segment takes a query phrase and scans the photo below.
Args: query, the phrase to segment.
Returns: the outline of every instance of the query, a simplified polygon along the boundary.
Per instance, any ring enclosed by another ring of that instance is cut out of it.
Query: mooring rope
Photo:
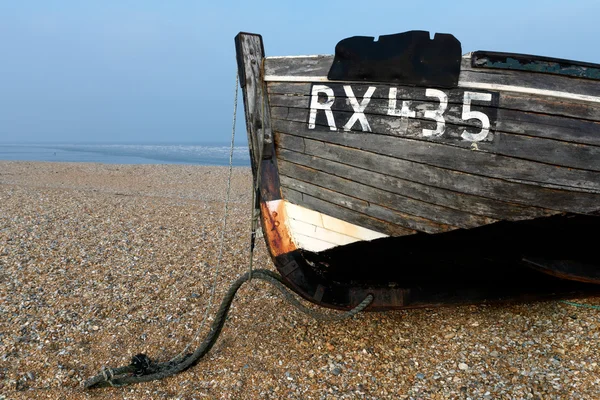
[[[232,284],[222,301],[209,331],[205,338],[198,348],[192,353],[185,354],[189,348],[199,337],[208,318],[208,313],[212,305],[222,259],[224,238],[226,228],[231,185],[233,155],[238,97],[239,75],[236,75],[236,80],[229,168],[229,173],[219,253],[208,303],[201,324],[194,337],[179,354],[167,362],[156,363],[144,354],[138,354],[133,356],[129,365],[117,368],[103,368],[101,373],[83,382],[83,386],[87,389],[109,386],[118,387],[130,384],[162,379],[176,374],[183,371],[196,364],[202,357],[208,353],[217,340],[226,320],[231,305],[238,290],[244,283],[254,279],[266,281],[280,290],[286,301],[302,312],[320,321],[337,321],[350,318],[365,309],[373,301],[373,297],[370,293],[361,303],[349,311],[337,314],[325,314],[311,309],[302,304],[292,293],[278,274],[268,270],[253,270],[253,258],[259,212],[258,202],[260,198],[260,165],[263,149],[260,145],[256,180],[253,181],[250,256],[248,272],[243,275]],[[266,111],[263,97],[263,116]]]
[[[579,303],[565,300],[563,300],[559,302],[566,304],[577,307],[583,308],[587,308],[591,309],[598,310],[600,311],[600,306],[592,305],[583,303]]]
[[[265,281],[276,287],[284,296],[285,300],[298,310],[320,321],[338,321],[350,318],[362,311],[373,301],[373,295],[367,295],[363,301],[352,309],[343,313],[333,314],[324,313],[308,308],[295,297],[278,274],[269,270],[257,269],[252,272],[252,279],[248,271],[232,284],[222,301],[209,332],[201,344],[194,352],[163,363],[157,363],[153,361],[144,354],[140,354],[133,356],[129,365],[112,369],[104,368],[101,373],[85,381],[82,385],[87,389],[110,386],[117,387],[143,382],[161,379],[174,375],[185,370],[198,363],[201,358],[208,353],[215,343],[224,325],[232,302],[239,288],[246,282],[256,279]]]
[[[203,319],[193,338],[186,346],[173,360],[178,361],[189,348],[199,337],[205,325],[208,318],[208,314],[212,306],[222,260],[224,244],[224,239],[227,223],[230,199],[233,163],[234,143],[235,138],[237,115],[238,96],[239,84],[239,73],[236,73],[235,83],[233,111],[232,125],[231,140],[230,145],[228,178],[226,192],[222,225],[217,263],[215,269],[208,302],[205,307]]]

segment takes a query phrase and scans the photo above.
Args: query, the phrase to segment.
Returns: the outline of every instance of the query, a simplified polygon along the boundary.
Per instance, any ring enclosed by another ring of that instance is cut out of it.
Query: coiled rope
[[[352,309],[346,312],[333,314],[318,312],[303,305],[288,288],[278,274],[266,269],[253,270],[251,279],[248,271],[232,284],[222,301],[209,332],[201,344],[193,353],[187,354],[183,357],[178,356],[168,362],[158,363],[153,361],[144,354],[133,355],[130,365],[112,369],[108,368],[103,369],[101,373],[85,381],[82,385],[87,389],[110,386],[119,387],[135,383],[145,382],[162,379],[176,374],[185,370],[198,363],[201,358],[208,353],[215,343],[224,325],[232,302],[239,288],[247,281],[257,279],[265,281],[276,287],[283,295],[286,301],[305,314],[321,321],[338,321],[350,318],[362,311],[373,301],[373,295],[369,294],[362,302]]]

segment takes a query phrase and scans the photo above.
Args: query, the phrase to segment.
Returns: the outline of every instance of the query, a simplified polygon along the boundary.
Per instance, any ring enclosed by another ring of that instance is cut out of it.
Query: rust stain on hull
[[[285,208],[285,204],[283,200],[276,200],[268,202],[260,202],[261,214],[263,226],[263,232],[272,256],[275,257],[291,252],[297,249],[296,245],[292,239],[286,222],[287,218]]]

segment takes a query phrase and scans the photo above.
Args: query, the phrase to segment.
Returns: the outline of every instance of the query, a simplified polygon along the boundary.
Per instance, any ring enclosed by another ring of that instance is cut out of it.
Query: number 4
[[[482,130],[478,133],[470,133],[466,131],[466,127],[461,136],[463,139],[474,142],[478,142],[483,140],[489,135],[490,122],[489,118],[485,113],[477,111],[471,111],[471,101],[474,100],[491,102],[492,98],[492,94],[488,93],[482,93],[465,91],[464,96],[464,101],[462,114],[462,118],[465,122],[470,119],[476,119],[480,120],[482,124]]]

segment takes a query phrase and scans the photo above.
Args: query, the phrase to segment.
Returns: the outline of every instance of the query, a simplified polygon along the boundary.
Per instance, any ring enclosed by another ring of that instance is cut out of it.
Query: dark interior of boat
[[[474,229],[453,231],[434,235],[420,234],[409,236],[381,239],[371,242],[359,242],[318,253],[303,253],[304,257],[325,280],[342,286],[357,287],[396,287],[410,289],[412,303],[450,303],[454,299],[469,301],[534,296],[545,293],[580,291],[600,283],[600,263],[596,254],[600,229],[600,217],[585,215],[560,215],[532,220],[515,222],[500,222]]]

